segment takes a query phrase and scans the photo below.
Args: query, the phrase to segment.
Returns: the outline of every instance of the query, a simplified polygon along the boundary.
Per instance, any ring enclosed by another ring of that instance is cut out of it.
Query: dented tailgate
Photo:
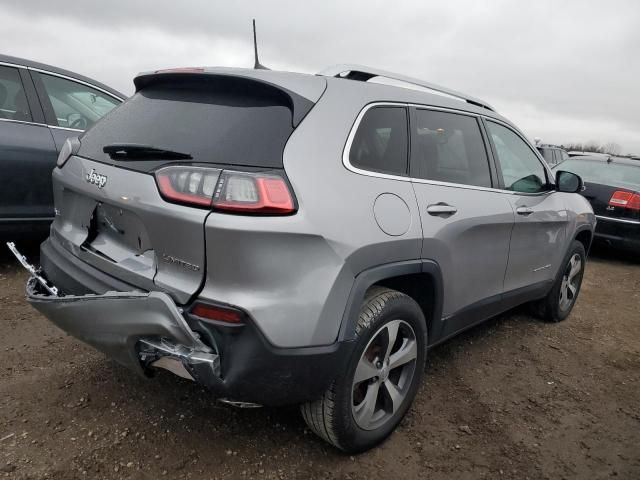
[[[203,227],[208,211],[167,203],[161,199],[153,175],[115,167],[74,156],[69,159],[63,169],[55,169],[53,175],[56,216],[51,228],[51,234],[64,248],[83,261],[116,278],[145,290],[160,289],[166,291],[179,303],[187,303],[192,295],[198,291],[204,275],[204,236]]]

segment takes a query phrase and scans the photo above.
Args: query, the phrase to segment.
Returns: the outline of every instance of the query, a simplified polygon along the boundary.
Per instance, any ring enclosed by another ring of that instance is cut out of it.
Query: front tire
[[[585,249],[582,243],[574,240],[563,261],[561,269],[551,290],[545,298],[539,301],[537,305],[539,313],[542,319],[551,322],[559,322],[567,318],[574,306],[579,294],[586,263],[586,254]]]
[[[302,415],[309,428],[324,440],[349,453],[358,453],[376,446],[389,436],[400,422],[409,408],[419,388],[424,370],[426,354],[427,334],[425,318],[418,304],[408,296],[397,291],[374,286],[369,292],[360,313],[356,329],[356,340],[350,360],[344,371],[340,372],[321,399],[301,405]]]

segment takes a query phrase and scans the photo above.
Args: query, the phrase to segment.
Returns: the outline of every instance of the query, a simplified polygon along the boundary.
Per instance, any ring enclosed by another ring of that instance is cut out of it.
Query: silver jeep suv
[[[580,191],[581,178],[564,171],[554,176],[525,136],[484,102],[432,84],[365,67],[344,65],[313,75],[271,71],[218,68],[175,69],[142,74],[135,78],[136,93],[78,139],[67,141],[53,173],[56,218],[41,249],[41,268],[33,272],[27,288],[29,302],[59,327],[142,375],[163,368],[208,387],[218,398],[240,406],[299,404],[308,427],[327,441],[348,452],[364,451],[385,439],[405,416],[420,384],[428,349],[465,329],[520,304],[532,301],[541,317],[554,322],[566,318],[577,298],[596,218]]]

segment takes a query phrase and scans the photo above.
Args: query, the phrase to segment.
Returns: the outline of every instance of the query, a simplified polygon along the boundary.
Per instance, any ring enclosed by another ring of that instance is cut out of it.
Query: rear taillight
[[[626,191],[616,191],[612,196],[609,202],[609,206],[615,207],[619,207],[634,210],[640,210],[640,196],[639,194]]]
[[[190,166],[169,166],[156,171],[156,179],[160,192],[165,199],[178,203],[234,213],[282,215],[293,214],[296,210],[294,199],[288,184],[284,177],[272,172],[266,173],[243,172]]]
[[[156,178],[159,190],[163,197],[168,200],[178,203],[203,207],[210,207],[212,202],[212,198],[220,173],[220,169],[212,169],[199,167],[179,166],[173,166],[160,169],[156,173]]]
[[[280,176],[271,174],[251,173],[228,171],[223,171],[219,179],[213,199],[213,205],[214,209],[236,212],[271,214],[289,214],[295,211],[294,201],[286,181]]]

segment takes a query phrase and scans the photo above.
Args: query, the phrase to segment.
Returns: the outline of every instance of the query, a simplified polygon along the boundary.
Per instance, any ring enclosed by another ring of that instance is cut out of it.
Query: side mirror
[[[558,192],[573,193],[577,193],[581,192],[584,188],[584,184],[581,177],[571,172],[565,171],[558,171],[556,175],[556,183]]]

